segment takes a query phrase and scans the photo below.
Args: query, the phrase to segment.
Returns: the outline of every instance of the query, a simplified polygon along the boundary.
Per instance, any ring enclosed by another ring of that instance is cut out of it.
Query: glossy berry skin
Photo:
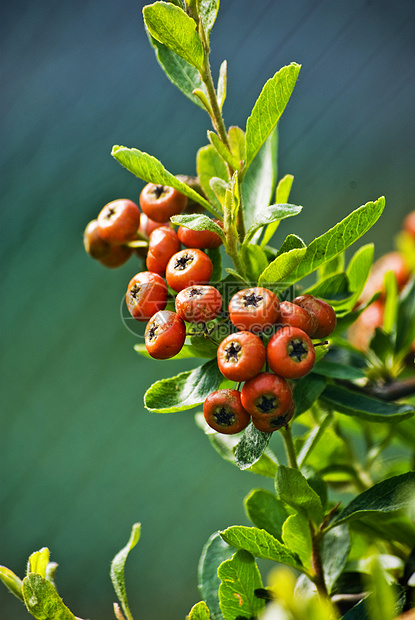
[[[187,204],[187,197],[171,187],[150,183],[148,183],[143,189],[140,195],[140,206],[143,212],[151,219],[156,222],[165,223],[174,215],[180,214],[185,208]]]
[[[268,328],[272,327],[279,315],[279,301],[276,295],[270,290],[260,287],[253,287],[255,288],[244,289],[238,292],[231,298],[228,309],[230,320],[236,328],[242,331],[250,331],[257,334],[261,333]]]
[[[316,331],[318,327],[318,321],[317,316],[305,308],[287,301],[280,302],[279,308],[280,312],[278,320],[278,324],[283,326],[288,325],[293,327],[297,327],[303,330],[307,335],[312,336]]]
[[[198,249],[186,249],[178,252],[172,256],[166,268],[166,279],[168,284],[174,291],[179,292],[185,288],[196,285],[205,284],[209,281],[213,271],[213,266],[209,257],[202,251]]]
[[[123,244],[136,238],[136,234],[140,224],[140,212],[138,206],[130,200],[126,199],[119,199],[111,202],[104,206],[97,217],[99,236],[110,244],[119,245]]]
[[[250,416],[243,407],[241,403],[241,396],[239,390],[229,389],[221,389],[210,394],[205,401],[203,407],[203,411],[206,422],[212,428],[222,434],[234,434],[243,430],[249,424]]]
[[[262,418],[270,416],[284,416],[293,404],[292,392],[288,382],[284,378],[269,372],[262,372],[257,375],[245,383],[241,391],[241,401],[243,406],[253,418]]]
[[[145,213],[141,213],[140,218],[140,224],[138,232],[148,238],[154,230],[163,226],[168,226],[170,225],[169,221],[163,222],[156,222],[150,219]]]
[[[266,355],[264,345],[258,336],[248,331],[242,331],[230,335],[225,338],[218,347],[217,354],[218,367],[221,372],[227,379],[238,382],[242,381],[246,381],[257,375],[262,369],[265,362]]]
[[[253,417],[252,420],[253,425],[259,430],[263,432],[271,433],[283,427],[287,427],[288,423],[292,418],[295,411],[294,402],[285,414],[279,416],[277,415],[267,415],[265,414],[261,417]]]
[[[308,294],[305,294],[294,298],[293,303],[306,309],[317,317],[318,323],[318,329],[310,336],[313,338],[323,339],[333,332],[337,324],[337,320],[335,312],[331,305],[326,302]]]
[[[210,249],[219,248],[222,244],[222,239],[218,234],[209,230],[200,230],[202,231],[193,230],[180,226],[177,233],[181,243],[187,248]],[[218,220],[214,220],[218,225],[222,225]]]
[[[222,307],[222,297],[220,293],[215,287],[207,285],[195,285],[182,290],[177,294],[175,302],[175,308],[178,315],[184,320],[191,323],[205,323],[215,318],[220,314]]]
[[[167,303],[167,296],[168,294],[167,287],[163,279],[158,274],[146,271],[137,274],[132,278],[128,285],[126,296],[126,305],[131,315],[138,321],[145,321],[149,319],[156,313],[164,309]]]
[[[180,242],[175,230],[167,226],[163,226],[156,229],[150,234],[149,241],[149,245],[146,260],[146,266],[149,271],[157,273],[161,276],[165,275],[167,265],[171,257],[180,250]]]
[[[96,259],[100,259],[108,255],[111,250],[111,246],[100,236],[98,228],[98,223],[96,219],[89,222],[85,229],[83,239],[84,246],[85,250],[92,258]]]
[[[109,268],[117,268],[125,264],[132,254],[133,250],[127,246],[121,245],[114,245],[110,247],[110,252],[104,256],[98,259],[101,264]]]
[[[297,327],[285,326],[278,330],[271,338],[267,346],[266,353],[268,363],[271,370],[280,376],[290,379],[297,379],[307,374],[313,368],[315,361],[315,352],[314,347],[310,338],[304,331]]]
[[[186,329],[183,320],[174,312],[164,310],[156,313],[149,321],[146,327],[145,334],[145,342],[146,348],[151,357],[158,359],[169,359],[177,355],[183,346],[186,336]]]

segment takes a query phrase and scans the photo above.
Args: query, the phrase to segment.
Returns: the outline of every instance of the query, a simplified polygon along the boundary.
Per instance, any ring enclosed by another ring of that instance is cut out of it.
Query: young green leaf
[[[347,275],[343,272],[341,273],[337,273],[330,276],[305,290],[304,293],[309,294],[326,301],[336,308],[341,305],[343,305],[346,300],[350,300],[354,293],[351,291]]]
[[[211,615],[208,607],[204,601],[201,601],[193,606],[189,614],[186,618],[186,620],[211,620],[212,616]]]
[[[26,574],[32,573],[36,573],[46,578],[47,567],[49,562],[50,553],[48,548],[45,547],[31,554],[28,560],[27,570]]]
[[[160,161],[149,155],[134,148],[130,149],[122,146],[115,145],[112,150],[112,156],[122,165],[136,176],[144,181],[167,186],[172,187],[196,202],[201,205],[216,216],[220,215],[212,205],[196,191],[183,182],[178,179],[164,168]]]
[[[198,587],[210,611],[211,616],[211,620],[224,620],[220,609],[218,592],[220,584],[220,580],[218,576],[218,567],[233,555],[234,549],[224,541],[217,531],[209,538],[202,551],[198,568]]]
[[[334,384],[328,385],[321,396],[321,399],[334,410],[350,416],[354,416],[374,422],[398,422],[414,415],[415,411],[414,406],[407,404],[400,404],[384,401]]]
[[[244,501],[245,509],[248,516],[254,525],[258,528],[263,529],[282,542],[282,527],[289,515],[286,506],[281,500],[276,497],[274,493],[264,489],[253,489]]]
[[[398,310],[398,287],[395,272],[390,271],[385,274],[384,280],[385,292],[385,301],[383,323],[382,328],[386,333],[391,335],[393,342],[395,341],[396,333],[396,326]]]
[[[22,589],[25,604],[29,613],[38,620],[75,620],[74,614],[68,609],[52,584],[47,579],[36,573],[30,573],[24,578]]]
[[[187,97],[202,109],[206,109],[201,100],[194,93],[195,90],[203,91],[207,96],[206,88],[197,69],[190,64],[167,47],[158,41],[147,32],[149,40],[155,52],[157,60],[170,81]]]
[[[362,292],[370,272],[373,261],[374,249],[374,244],[370,243],[365,245],[358,249],[352,257],[347,267],[346,272],[349,282],[350,290],[353,291],[353,297],[339,308],[350,310],[355,306]]]
[[[287,104],[292,92],[297,79],[300,67],[297,63],[293,63],[280,69],[271,79],[267,81],[253,108],[250,116],[247,121],[246,130],[247,157],[246,168],[248,168],[254,159],[262,145],[274,129]]]
[[[294,249],[299,249],[306,248],[306,244],[304,242],[301,238],[294,234],[289,234],[284,241],[276,253],[276,257],[278,257],[285,253],[286,253]]]
[[[309,519],[319,526],[323,519],[323,508],[319,497],[309,484],[306,479],[299,470],[280,465],[277,471],[275,479],[275,486],[277,494],[280,499],[296,509],[305,511]]]
[[[262,209],[260,213],[253,220],[245,236],[244,243],[248,243],[256,231],[270,223],[294,216],[301,212],[302,208],[303,207],[289,204],[274,204]]]
[[[183,226],[183,227],[198,231],[208,230],[214,232],[220,236],[223,241],[225,240],[225,236],[222,228],[217,224],[213,220],[207,216],[203,214],[185,214],[183,215],[176,215],[171,217],[171,221],[179,226]]]
[[[330,414],[326,414],[319,422],[310,432],[307,437],[297,457],[297,461],[300,468],[306,463],[306,461],[310,456],[322,437],[327,426],[330,421],[332,416]]]
[[[222,109],[226,98],[227,92],[227,62],[225,59],[220,66],[220,68],[217,89],[217,97],[220,111]]]
[[[290,284],[296,282],[311,273],[343,251],[368,231],[378,219],[383,211],[385,204],[385,199],[382,197],[374,202],[369,202],[354,211],[328,231],[319,237],[315,239],[308,245],[306,254],[301,262],[298,266],[290,275],[288,279]]]
[[[144,398],[144,405],[148,410],[160,413],[169,413],[187,410],[203,403],[207,397],[211,393],[219,388],[224,379],[218,368],[216,359],[214,359],[191,371],[185,371],[174,377],[157,381],[146,392]]]
[[[190,17],[180,8],[170,3],[160,1],[144,7],[143,12],[145,25],[152,36],[199,70],[203,68],[204,56],[203,45],[196,31],[196,22]]]
[[[294,178],[293,175],[287,174],[279,181],[276,190],[276,195],[275,202],[278,204],[287,204],[288,202],[289,196]],[[275,233],[277,229],[279,224],[279,219],[278,221],[268,224],[268,225],[264,233],[263,238],[260,245],[263,247],[268,243]]]
[[[212,145],[208,145],[199,149],[197,155],[196,162],[197,174],[201,185],[207,197],[218,210],[222,210],[221,203],[212,189],[209,181],[214,177],[222,179],[226,184],[229,180],[227,168],[225,163]]]
[[[258,281],[259,286],[269,286],[276,290],[283,290],[289,285],[291,277],[290,275],[301,263],[306,255],[307,248],[296,248],[283,253],[275,258],[262,273],[259,278]]]
[[[376,484],[356,497],[339,513],[334,517],[329,526],[330,528],[376,513],[387,513],[394,512],[412,505],[415,497],[415,472],[408,472],[401,475],[395,476],[382,481]]]
[[[348,525],[343,524],[328,532],[324,536],[321,547],[321,551],[324,575],[327,588],[330,593],[336,581],[342,572],[346,564],[351,544]]]
[[[193,91],[193,95],[200,101],[203,107],[211,117],[213,114],[212,108],[205,90],[199,88],[195,88]]]
[[[223,160],[225,162],[233,169],[239,169],[239,162],[233,155],[229,150],[227,146],[223,143],[216,133],[209,131],[207,133],[209,141]]]
[[[345,261],[345,256],[344,252],[339,254],[329,261],[325,263],[318,269],[317,274],[318,283],[319,282],[328,278],[329,277],[344,271]]]
[[[197,4],[199,9],[199,14],[202,21],[204,30],[206,34],[209,34],[215,22],[219,8],[220,0],[198,0]]]
[[[251,282],[256,283],[259,277],[266,267],[267,267],[268,263],[267,257],[264,251],[257,245],[250,244],[242,246],[242,258],[245,266],[247,279]]]
[[[295,382],[293,393],[293,395],[295,406],[295,413],[296,417],[307,411],[320,396],[323,392],[327,383],[324,377],[316,374],[310,373]]]
[[[128,542],[125,547],[118,552],[111,562],[110,575],[113,586],[121,605],[127,620],[132,620],[132,617],[128,603],[127,594],[125,584],[124,569],[126,561],[130,551],[134,548],[139,540],[141,532],[141,523],[135,523],[132,528],[131,534]]]
[[[398,309],[397,320],[395,349],[397,354],[404,355],[410,350],[415,339],[415,278],[412,279],[403,290],[400,295]]]
[[[209,186],[216,197],[218,202],[221,205],[222,211],[225,204],[226,198],[226,193],[229,189],[229,184],[221,178],[217,177],[212,177],[209,181]]]
[[[224,620],[235,620],[235,618],[250,618],[257,617],[264,607],[265,603],[262,599],[256,597],[255,591],[263,587],[260,574],[254,558],[248,551],[242,550],[238,550],[231,559],[227,560],[220,565],[218,571],[218,575],[222,582],[219,588],[219,598],[220,606]]]
[[[246,148],[245,133],[240,127],[236,126],[231,126],[228,131],[228,139],[231,151],[234,156],[239,162],[243,162],[246,157]]]
[[[298,555],[302,562],[304,567],[311,571],[312,543],[310,530],[308,521],[305,515],[301,510],[298,513],[289,515],[282,528],[282,535],[283,543],[294,553]]]
[[[22,590],[23,582],[13,571],[8,568],[4,566],[0,566],[0,579],[9,591],[15,596],[22,601],[24,600]]]
[[[264,530],[255,527],[237,526],[232,526],[219,533],[227,543],[239,549],[244,549],[249,552],[255,557],[272,560],[276,562],[280,562],[299,570],[305,572],[297,556],[270,534]]]
[[[245,430],[243,435],[236,447],[234,452],[237,466],[242,470],[247,469],[258,461],[269,442],[271,435],[270,433],[264,433],[258,430],[250,423]]]

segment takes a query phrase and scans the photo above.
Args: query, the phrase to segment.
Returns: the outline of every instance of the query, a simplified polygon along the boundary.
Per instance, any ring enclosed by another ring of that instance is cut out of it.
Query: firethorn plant
[[[129,199],[118,199],[104,206],[97,219],[86,226],[84,248],[95,259],[112,268],[139,254],[147,263],[132,269],[125,300],[132,318],[146,322],[145,343],[136,344],[137,353],[159,359],[206,358],[203,364],[150,386],[144,396],[144,405],[150,412],[173,413],[197,408],[196,421],[219,454],[238,468],[273,479],[276,491],[255,488],[244,501],[252,526],[232,526],[213,534],[204,547],[199,568],[200,598],[189,613],[188,620],[238,620],[245,618],[296,620],[391,620],[413,607],[415,576],[414,471],[415,427],[414,423],[415,261],[414,215],[406,217],[395,252],[372,270],[374,246],[369,242],[346,256],[346,250],[375,224],[385,207],[384,197],[364,204],[308,244],[292,232],[280,234],[279,224],[303,210],[288,201],[294,176],[288,174],[277,180],[277,126],[293,91],[301,67],[295,62],[280,69],[266,82],[244,127],[225,126],[222,113],[227,91],[227,63],[222,63],[215,83],[210,66],[210,34],[219,10],[219,0],[174,0],[146,5],[143,10],[145,26],[158,61],[172,83],[209,116],[213,128],[207,132],[208,142],[196,155],[196,177],[171,174],[156,158],[135,148],[113,146],[112,157],[145,183],[137,204]],[[36,618],[46,618],[45,609],[55,609],[47,618],[74,619],[54,588],[48,549],[32,554],[23,582],[4,566],[0,571],[2,580]],[[119,601],[114,607],[117,620],[133,620],[125,592],[124,565],[129,552],[139,539],[140,527],[136,523],[127,546],[112,560],[111,576]],[[275,561],[279,571],[262,577],[255,558]],[[281,462],[270,446],[282,438],[287,462]],[[375,307],[376,321],[361,320]]]

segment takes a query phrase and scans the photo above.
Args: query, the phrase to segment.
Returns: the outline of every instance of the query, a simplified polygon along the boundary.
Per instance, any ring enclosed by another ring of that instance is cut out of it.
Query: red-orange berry
[[[283,378],[270,372],[262,372],[257,375],[245,383],[241,391],[241,399],[242,405],[252,417],[275,416],[281,416],[285,415],[292,405],[293,401],[291,389],[289,383]]]
[[[227,379],[238,382],[242,381],[246,381],[257,375],[262,369],[266,357],[264,344],[258,336],[248,331],[241,331],[226,337],[220,344],[217,351],[217,358],[219,370]]]
[[[177,314],[185,321],[193,323],[205,323],[215,318],[220,314],[222,307],[222,297],[220,293],[215,287],[207,285],[195,285],[182,290],[176,295],[175,306]]]
[[[309,294],[305,294],[294,298],[293,303],[301,307],[305,308],[316,316],[318,321],[318,329],[310,336],[313,338],[323,339],[332,333],[336,327],[337,321],[336,315],[334,310],[330,304]]]
[[[110,253],[111,249],[111,245],[109,244],[100,236],[98,228],[98,223],[96,219],[89,222],[85,229],[83,239],[84,246],[85,250],[92,258],[96,259],[100,259],[106,256]]]
[[[143,189],[140,195],[140,205],[143,212],[155,222],[165,223],[174,215],[180,214],[185,208],[187,204],[187,197],[174,188],[158,184],[148,183]]]
[[[174,312],[164,310],[156,313],[149,321],[146,327],[145,334],[145,342],[146,348],[151,357],[158,359],[169,359],[179,353],[185,341],[186,335],[186,329],[183,320]]]
[[[161,276],[165,275],[167,265],[171,257],[180,250],[180,242],[175,230],[167,226],[163,226],[153,230],[149,238],[149,244],[146,261],[146,266],[149,271],[157,273]]]
[[[172,256],[166,268],[166,279],[168,284],[174,291],[179,292],[185,288],[196,285],[205,284],[209,281],[213,271],[213,264],[209,257],[202,251],[198,249],[186,249],[178,252]]]
[[[131,279],[128,285],[126,296],[126,305],[131,315],[138,321],[145,321],[149,319],[156,313],[165,308],[167,301],[167,287],[164,281],[158,274],[145,271],[137,274]]]
[[[280,302],[279,308],[280,312],[278,320],[278,324],[283,326],[288,325],[302,329],[307,334],[311,336],[315,333],[318,327],[318,321],[317,316],[305,308],[288,301]]]
[[[177,233],[181,243],[187,248],[210,249],[218,248],[222,244],[222,240],[218,233],[208,230],[194,230],[180,226]],[[219,220],[214,220],[219,225],[223,225]]]
[[[313,367],[315,362],[315,350],[310,338],[304,331],[297,327],[285,326],[278,330],[271,338],[267,346],[266,353],[269,366],[273,372],[285,378],[292,379],[296,379],[301,377],[308,373]]]
[[[245,331],[250,331],[254,333],[262,333],[265,329],[273,326],[279,315],[279,301],[276,295],[271,291],[260,286],[241,290],[234,295],[231,299],[228,308],[230,320],[237,329]]]
[[[138,206],[130,200],[126,199],[119,199],[111,202],[104,206],[97,217],[99,235],[107,242],[114,245],[123,244],[136,238],[136,234],[140,224],[140,212]]]
[[[234,434],[240,432],[249,424],[250,416],[243,407],[241,403],[241,396],[239,391],[231,389],[223,389],[211,393],[206,399],[203,406],[203,411],[205,419],[208,425],[219,433],[226,434]]]

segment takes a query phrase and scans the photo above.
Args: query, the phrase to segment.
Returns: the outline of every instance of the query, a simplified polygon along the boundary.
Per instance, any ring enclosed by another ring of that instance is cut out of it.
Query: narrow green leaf
[[[211,620],[224,620],[220,609],[218,592],[220,584],[220,580],[218,576],[218,567],[233,555],[234,549],[224,541],[217,531],[208,540],[203,548],[198,567],[198,587],[210,611],[211,616]]]
[[[287,174],[279,181],[276,190],[276,197],[275,202],[278,204],[284,204],[288,203],[289,196],[294,178],[294,175]],[[269,242],[275,233],[277,229],[279,224],[279,220],[269,224],[268,225],[264,233],[263,238],[260,245],[263,247]]]
[[[204,58],[204,52],[202,43],[196,31],[196,22],[190,17],[180,8],[170,3],[161,1],[144,7],[143,14],[146,27],[150,33],[154,38],[177,54],[187,62],[198,69],[202,69]]]
[[[312,543],[310,530],[308,520],[303,512],[301,511],[295,514],[289,515],[282,528],[282,535],[283,543],[295,554],[301,559],[304,567],[311,571]]]
[[[27,570],[27,575],[30,573],[36,573],[46,578],[47,567],[49,562],[50,553],[48,548],[45,547],[31,554],[28,561]]]
[[[274,129],[288,102],[297,79],[300,67],[297,63],[293,63],[280,69],[271,79],[267,81],[253,108],[250,116],[247,121],[246,129],[247,157],[246,168],[249,167],[261,147]]]
[[[206,88],[202,81],[198,70],[174,52],[151,36],[147,30],[149,40],[155,52],[156,58],[158,62],[171,82],[187,97],[197,105],[204,109],[204,105],[198,97],[194,95],[194,90],[199,90],[207,94]]]
[[[209,185],[214,195],[216,196],[217,200],[223,209],[226,199],[226,193],[229,189],[229,184],[221,178],[217,177],[212,177],[209,181]]]
[[[253,489],[244,501],[245,509],[249,518],[256,527],[265,530],[281,542],[282,542],[282,527],[289,515],[289,513],[284,503],[276,497],[274,493],[264,489]]]
[[[331,522],[329,528],[348,522],[376,513],[387,513],[396,511],[411,506],[415,498],[415,472],[407,472],[407,473],[389,478],[378,483],[353,499]]]
[[[178,179],[164,168],[160,161],[149,155],[134,148],[130,149],[126,147],[115,145],[112,150],[113,157],[122,165],[136,176],[144,181],[167,186],[172,187],[204,207],[213,214],[217,216],[218,212],[201,195],[186,184]]]
[[[0,566],[0,579],[9,591],[15,596],[22,601],[24,600],[23,595],[22,589],[23,583],[21,579],[10,569],[4,566]]]
[[[395,349],[397,354],[404,355],[410,350],[415,339],[415,278],[412,279],[401,292],[398,306],[397,325],[396,340]]]
[[[215,22],[219,8],[220,0],[198,0],[197,4],[199,9],[199,14],[202,21],[204,30],[206,34],[209,34]]]
[[[325,534],[322,542],[321,551],[323,567],[326,585],[330,593],[346,564],[350,548],[350,543],[349,529],[347,525],[343,524],[330,531]]]
[[[218,575],[222,582],[219,588],[219,597],[220,605],[224,620],[234,620],[237,618],[250,618],[257,617],[264,607],[265,602],[256,596],[254,591],[263,587],[262,580],[254,558],[250,553],[244,550],[238,550],[231,559],[224,562],[219,566]]]
[[[275,486],[277,494],[281,499],[289,505],[299,510],[303,510],[314,523],[318,525],[323,521],[323,508],[319,497],[309,484],[306,479],[299,470],[280,465],[277,471],[275,479]]]
[[[28,611],[33,616],[38,620],[75,620],[75,616],[66,606],[54,587],[50,582],[40,575],[35,573],[30,573],[23,579],[23,591],[24,601]]]
[[[186,620],[211,620],[211,616],[208,607],[204,601],[201,601],[193,606],[189,614],[186,618]]]
[[[207,216],[203,214],[186,214],[182,215],[176,215],[171,217],[171,221],[175,224],[187,228],[198,231],[208,230],[214,232],[220,236],[222,240],[225,240],[225,236],[222,228],[217,224],[213,220]]]
[[[209,130],[207,133],[209,141],[223,160],[227,163],[234,169],[239,169],[239,162],[233,155],[229,150],[225,144],[221,141],[217,134]]]
[[[320,396],[323,392],[327,383],[324,377],[311,373],[295,382],[293,393],[293,395],[295,406],[295,413],[296,417],[307,411]]]
[[[353,381],[366,378],[365,372],[361,369],[353,366],[345,365],[340,363],[322,360],[314,365],[313,369],[313,373],[327,377],[338,379]]]
[[[193,91],[193,95],[200,101],[203,107],[207,112],[210,116],[214,115],[213,114],[212,109],[207,95],[205,90],[199,88],[195,88]]]
[[[290,275],[288,279],[291,284],[301,279],[311,273],[330,260],[342,252],[369,230],[378,219],[383,211],[385,204],[385,199],[382,197],[374,202],[369,202],[354,211],[328,231],[319,237],[315,239],[308,245],[306,254],[301,262],[298,266]]]
[[[216,359],[214,359],[191,371],[185,371],[174,377],[157,381],[145,392],[144,401],[145,406],[148,410],[160,413],[169,413],[187,410],[203,403],[208,395],[219,388],[224,379],[218,368]]]
[[[242,246],[242,256],[246,271],[246,275],[248,280],[253,283],[257,282],[260,275],[266,268],[268,264],[268,260],[264,251],[257,245],[250,244]]]
[[[326,279],[329,277],[344,271],[345,261],[345,256],[344,252],[339,254],[329,261],[325,263],[318,269],[317,276],[318,282]]]
[[[199,149],[197,155],[196,162],[197,174],[201,185],[206,195],[211,202],[218,210],[222,210],[221,203],[212,189],[210,183],[211,179],[215,177],[221,179],[226,183],[229,181],[227,168],[225,163],[212,145],[208,145]]]
[[[234,452],[237,466],[242,470],[247,469],[259,460],[269,441],[272,434],[259,431],[250,423],[245,430],[243,435],[236,447]]]
[[[391,335],[394,343],[396,334],[396,326],[398,310],[398,287],[395,272],[390,271],[385,274],[384,280],[385,292],[385,302],[383,324],[382,328],[386,333]]]
[[[309,458],[313,451],[316,447],[322,437],[327,426],[330,421],[332,416],[327,413],[311,431],[307,437],[297,457],[297,461],[300,468],[306,463],[307,458]]]
[[[271,560],[282,563],[304,572],[299,560],[289,549],[270,534],[264,530],[255,527],[237,526],[232,526],[219,533],[223,539],[229,544],[239,549],[244,549],[249,552],[255,557]]]
[[[226,98],[227,92],[227,62],[225,59],[220,66],[220,68],[217,89],[217,97],[220,110],[222,110]]]
[[[136,545],[139,540],[141,532],[141,523],[135,523],[132,528],[131,534],[128,542],[125,547],[118,552],[111,562],[110,573],[111,580],[115,591],[124,612],[128,620],[132,620],[132,616],[129,608],[125,583],[124,569],[127,558],[130,552]]]
[[[250,227],[253,221],[272,201],[277,180],[277,164],[278,134],[276,128],[264,143],[254,161],[244,176],[241,185],[242,201],[245,225],[246,229]],[[245,158],[245,137],[241,129],[238,134],[240,153],[237,157],[239,161]]]
[[[301,212],[302,208],[303,207],[289,204],[274,204],[276,205],[271,205],[263,209],[253,220],[245,236],[244,243],[249,242],[255,232],[259,229],[273,222],[282,220],[283,219],[294,216]]]
[[[236,126],[231,126],[228,131],[228,139],[230,146],[231,151],[234,156],[239,162],[243,162],[246,157],[246,148],[245,133],[240,127]]]
[[[235,270],[232,268],[226,268],[226,271],[232,276],[236,279],[244,284],[248,284],[250,287],[251,283],[248,279],[244,277]]]
[[[349,282],[350,290],[353,291],[353,297],[340,307],[351,311],[359,299],[370,272],[373,261],[374,249],[374,244],[370,243],[359,248],[355,253],[351,259],[346,270],[346,272]]]
[[[289,285],[291,278],[290,274],[300,265],[306,255],[307,248],[297,248],[284,253],[276,257],[261,274],[258,281],[259,286],[272,286],[273,289],[278,290],[283,290]]]
[[[203,350],[199,347],[197,347],[190,343],[185,343],[180,352],[173,358],[169,358],[176,360],[180,359],[199,358],[206,358],[210,359],[216,356],[216,347],[214,351],[210,349],[206,350],[206,349]],[[148,353],[146,347],[144,343],[140,343],[135,345],[134,346],[134,350],[140,355],[148,359],[153,359]]]
[[[351,291],[347,275],[343,272],[341,273],[337,273],[330,276],[305,290],[304,293],[309,294],[326,301],[336,308],[339,306],[343,305],[346,300],[350,300],[354,293]]]
[[[408,404],[399,404],[383,401],[367,395],[336,385],[328,385],[324,391],[321,397],[323,401],[336,411],[350,416],[354,416],[374,422],[398,422],[414,415],[415,411],[414,407]]]

